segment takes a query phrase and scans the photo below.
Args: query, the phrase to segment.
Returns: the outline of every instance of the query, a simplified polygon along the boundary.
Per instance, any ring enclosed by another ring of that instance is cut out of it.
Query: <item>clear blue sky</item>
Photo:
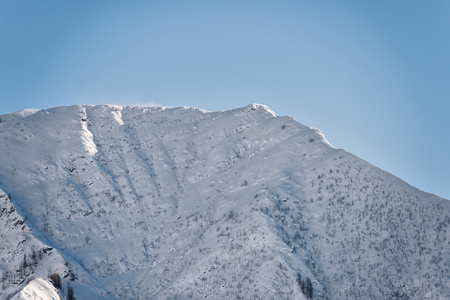
[[[240,107],[254,102],[266,104],[280,115],[289,115],[305,125],[319,128],[336,148],[342,148],[396,175],[418,188],[450,199],[450,1],[379,0],[375,1],[283,1],[50,1],[0,0],[0,114],[27,108],[45,108],[62,105],[111,103],[125,105],[144,105],[154,103],[165,106],[189,106],[212,110],[224,110]]]

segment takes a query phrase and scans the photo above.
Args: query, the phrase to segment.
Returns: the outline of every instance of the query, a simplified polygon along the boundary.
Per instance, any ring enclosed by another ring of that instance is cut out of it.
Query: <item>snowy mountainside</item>
[[[41,110],[30,110],[0,116],[0,187],[11,196],[10,206],[20,214],[30,240],[52,247],[63,259],[56,268],[42,267],[42,279],[54,271],[74,286],[76,299],[99,297],[129,299],[345,299],[349,298],[386,299],[401,298],[424,299],[450,299],[449,201],[420,191],[389,174],[346,152],[332,147],[318,130],[303,125],[288,117],[279,117],[265,106],[254,104],[243,108],[222,112],[207,112],[199,109],[78,105]],[[18,249],[16,240],[2,224],[2,233],[12,249]],[[26,246],[12,258],[18,262],[23,259],[23,251],[31,253],[31,246]],[[16,290],[24,286],[5,281],[5,289]],[[3,258],[2,268],[12,268],[13,264],[6,264]],[[1,216],[3,224],[12,224],[8,220]]]
[[[44,280],[41,278],[37,278],[28,283],[26,287],[13,297],[12,300],[60,300],[61,298],[58,293],[57,289],[48,281]]]
[[[68,274],[68,269],[64,264],[64,260],[56,250],[43,243],[33,235],[33,231],[25,224],[26,220],[19,215],[10,200],[10,197],[0,190],[0,265],[1,279],[0,299],[6,299],[12,296],[34,278],[39,277],[45,278],[52,273]]]

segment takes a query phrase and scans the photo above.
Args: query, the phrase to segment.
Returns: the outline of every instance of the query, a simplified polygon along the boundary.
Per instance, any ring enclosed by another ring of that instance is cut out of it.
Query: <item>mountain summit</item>
[[[78,299],[423,299],[450,299],[450,247],[449,242],[450,202],[419,190],[343,150],[333,148],[319,130],[305,126],[288,117],[279,117],[265,105],[253,104],[236,110],[213,112],[190,108],[134,107],[106,105],[79,105],[38,110],[27,110],[0,116],[0,273],[2,284],[0,299],[8,299],[14,295],[26,300],[25,285],[29,289],[51,279],[61,297],[74,296]]]

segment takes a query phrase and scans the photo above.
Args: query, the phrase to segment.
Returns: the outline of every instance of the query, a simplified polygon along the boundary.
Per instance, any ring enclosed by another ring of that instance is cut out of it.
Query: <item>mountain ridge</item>
[[[0,134],[5,143],[0,145],[0,188],[11,194],[12,202],[36,237],[62,254],[65,264],[58,269],[62,276],[71,271],[79,278],[72,282],[79,292],[77,299],[91,295],[132,299],[172,299],[179,298],[248,299],[291,299],[296,298],[343,299],[367,295],[373,299],[403,297],[430,299],[448,296],[449,254],[448,250],[449,201],[439,197],[424,193],[397,178],[342,150],[333,148],[319,130],[301,124],[289,117],[279,117],[265,105],[253,104],[230,111],[213,112],[183,107],[174,108],[79,105],[40,110],[28,110],[0,116]],[[6,262],[2,269],[12,268]],[[411,272],[420,269],[423,274]]]

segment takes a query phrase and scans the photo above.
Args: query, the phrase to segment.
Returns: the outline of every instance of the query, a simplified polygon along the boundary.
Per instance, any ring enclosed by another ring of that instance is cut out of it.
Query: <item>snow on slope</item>
[[[24,219],[19,215],[6,194],[0,189],[0,269],[1,279],[0,299],[7,299],[16,293],[27,284],[28,281],[35,277],[41,277],[45,278],[52,273],[67,274],[67,268],[64,264],[64,261],[59,252],[45,244],[35,237],[33,230],[26,225]]]
[[[10,299],[15,300],[59,300],[61,299],[58,294],[56,289],[50,282],[46,281],[41,278],[38,278],[33,280],[17,295]]]
[[[243,108],[224,112],[210,112],[188,108],[173,108],[102,106],[70,106],[36,111],[32,114],[16,113],[1,116],[0,133],[0,187],[12,196],[13,204],[33,230],[33,236],[59,251],[77,280],[73,282],[77,299],[96,297],[134,299],[301,299],[309,297],[320,299],[387,299],[407,297],[414,299],[450,299],[449,201],[422,192],[344,151],[333,148],[318,130],[302,125],[289,117],[279,117],[266,106],[254,104]]]

